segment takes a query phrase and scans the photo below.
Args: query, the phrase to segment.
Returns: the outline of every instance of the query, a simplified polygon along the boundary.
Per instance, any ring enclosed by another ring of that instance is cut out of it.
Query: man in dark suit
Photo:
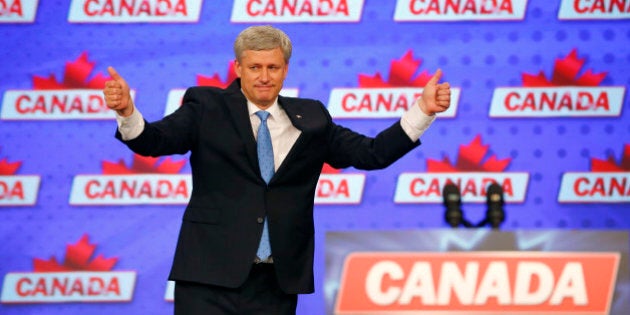
[[[117,113],[118,128],[116,136],[137,154],[152,156],[190,153],[193,191],[184,215],[172,268],[169,279],[175,281],[175,314],[295,314],[297,294],[314,292],[313,265],[314,243],[313,205],[315,189],[323,164],[327,163],[336,168],[378,169],[386,167],[420,144],[418,138],[435,118],[435,114],[446,110],[450,103],[450,89],[448,83],[437,84],[441,75],[440,69],[427,85],[421,98],[400,120],[373,138],[366,137],[334,123],[324,105],[319,101],[278,96],[287,75],[292,43],[283,32],[270,26],[256,26],[244,30],[235,41],[235,69],[239,78],[226,89],[207,87],[195,87],[188,89],[178,110],[159,121],[151,123],[146,122],[131,100],[127,83],[113,68],[107,68],[113,80],[107,82],[104,93],[107,105]]]

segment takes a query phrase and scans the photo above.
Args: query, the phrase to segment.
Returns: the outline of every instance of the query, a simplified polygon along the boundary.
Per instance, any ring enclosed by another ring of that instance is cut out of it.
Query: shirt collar
[[[280,108],[278,104],[278,97],[274,102],[269,108],[265,109],[265,111],[269,112],[271,117],[278,117],[278,116],[280,112]],[[249,115],[250,117],[256,113],[257,112],[261,110],[261,109],[251,102],[252,101],[247,100],[247,104]]]

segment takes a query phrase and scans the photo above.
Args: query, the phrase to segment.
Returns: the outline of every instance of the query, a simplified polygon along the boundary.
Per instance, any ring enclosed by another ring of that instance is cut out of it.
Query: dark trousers
[[[240,287],[235,289],[189,282],[177,281],[175,287],[175,315],[295,315],[297,304],[297,294],[287,294],[281,291],[277,282],[273,264],[254,264],[245,283]]]

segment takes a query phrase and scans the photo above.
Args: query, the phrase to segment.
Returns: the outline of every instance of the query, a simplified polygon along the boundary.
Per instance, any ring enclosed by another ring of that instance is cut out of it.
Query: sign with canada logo
[[[521,203],[525,200],[529,178],[529,172],[505,172],[511,160],[510,158],[500,159],[495,155],[488,156],[489,146],[482,143],[481,135],[477,135],[468,145],[460,145],[457,161],[451,162],[446,156],[441,160],[427,159],[427,173],[410,172],[399,175],[394,198],[395,203],[443,203],[443,198],[442,194],[444,186],[451,183],[456,185],[460,190],[462,202],[486,202],[486,188],[493,183],[497,183],[502,189],[506,203]]]
[[[396,5],[394,19],[396,21],[454,21],[477,20],[490,21],[521,20],[524,18],[527,6],[527,0],[463,0],[456,1],[448,0],[397,0]]]
[[[2,0],[0,3],[0,23],[33,23],[37,12],[38,4],[38,0]]]
[[[517,117],[526,118],[568,117],[572,118],[585,117],[616,117],[620,115],[625,92],[625,86],[600,86],[601,82],[605,79],[606,73],[595,73],[590,69],[584,70],[585,58],[578,57],[577,49],[573,49],[566,57],[556,60],[552,76],[549,80],[542,71],[538,75],[522,74],[523,87],[501,87],[494,90],[489,113],[490,117],[505,118]]]
[[[68,22],[81,23],[193,23],[198,22],[203,0],[144,0],[140,1],[118,0],[72,0],[69,11],[68,18]]]
[[[325,164],[323,168],[316,187],[314,203],[318,205],[333,204],[359,204],[362,200],[366,177],[364,173],[343,173],[342,170],[332,168],[329,164]]]
[[[417,72],[420,67],[422,60],[413,58],[413,53],[410,49],[404,56],[391,62],[390,71],[387,81],[378,71],[375,75],[368,75],[360,74],[358,78],[359,88],[332,88],[328,104],[328,110],[333,118],[364,118],[368,119],[389,118],[398,118],[412,106],[416,105],[416,101],[422,94],[423,88],[433,75],[425,70],[418,74]],[[440,118],[451,118],[456,115],[460,93],[460,88],[451,87],[451,104],[448,110],[440,114]]]
[[[454,230],[328,232],[326,238],[327,282],[330,286],[327,298],[329,314],[341,315],[346,314],[376,315],[399,314],[506,314],[549,315],[584,314],[619,315],[626,314],[630,295],[624,288],[629,283],[627,266],[622,266],[628,257],[628,233],[609,231],[496,231],[480,229]]]
[[[335,312],[339,314],[399,314],[405,311],[413,311],[417,314],[429,314],[446,311],[450,314],[468,314],[473,311],[488,314],[504,314],[514,312],[552,314],[581,313],[607,314],[612,299],[620,257],[619,253],[567,252],[524,252],[410,253],[368,252],[351,254],[346,259]]]
[[[0,206],[31,206],[36,204],[41,180],[40,175],[20,175],[16,174],[22,163],[21,161],[13,162],[9,162],[8,158],[4,158],[0,160]]]
[[[47,260],[37,258],[33,259],[34,270],[30,272],[12,272],[5,275],[0,299],[2,303],[48,303],[71,302],[131,302],[135,286],[136,276],[136,271],[112,271],[119,258],[105,258],[103,254],[93,257],[96,249],[96,244],[90,244],[88,235],[84,234],[78,242],[67,246],[63,263],[59,263],[54,256]]]
[[[134,155],[132,165],[128,167],[122,159],[117,163],[106,161],[102,163],[103,175],[76,175],[73,181],[70,198],[70,205],[119,205],[142,204],[187,204],[192,192],[192,182],[190,174],[179,174],[187,160],[173,161],[169,156],[163,159]]]
[[[4,93],[0,118],[4,120],[92,120],[115,119],[115,113],[107,107],[104,99],[102,89],[109,78],[101,73],[92,74],[96,62],[89,61],[87,52],[83,52],[75,61],[66,62],[63,80],[58,80],[53,73],[49,77],[33,76],[33,90],[8,90]],[[131,91],[132,99],[135,95],[135,91]]]
[[[561,0],[558,16],[559,20],[609,20],[630,19],[630,4],[628,1],[612,0]]]
[[[234,0],[231,18],[231,22],[238,23],[255,23],[262,22],[285,23],[291,22],[306,23],[310,22],[321,23],[331,23],[354,22],[360,21],[364,3],[364,0]]]
[[[595,158],[591,158],[591,168],[590,172],[567,172],[563,174],[558,199],[561,203],[630,203],[630,144],[625,144],[621,160],[618,164],[615,157],[611,156],[606,160]]]

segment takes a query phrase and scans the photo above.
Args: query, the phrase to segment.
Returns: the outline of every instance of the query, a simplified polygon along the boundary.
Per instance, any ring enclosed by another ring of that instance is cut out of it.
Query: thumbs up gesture
[[[133,112],[134,106],[132,100],[131,101],[130,89],[125,80],[118,74],[114,68],[110,66],[107,70],[112,79],[113,80],[106,81],[103,92],[106,104],[109,108],[116,111],[121,116],[125,117],[131,115]]]
[[[419,102],[419,106],[424,113],[430,116],[434,115],[434,114],[446,111],[450,105],[450,98],[451,92],[449,83],[438,83],[442,75],[441,69],[438,69],[432,78],[429,80],[424,88],[422,96]]]

